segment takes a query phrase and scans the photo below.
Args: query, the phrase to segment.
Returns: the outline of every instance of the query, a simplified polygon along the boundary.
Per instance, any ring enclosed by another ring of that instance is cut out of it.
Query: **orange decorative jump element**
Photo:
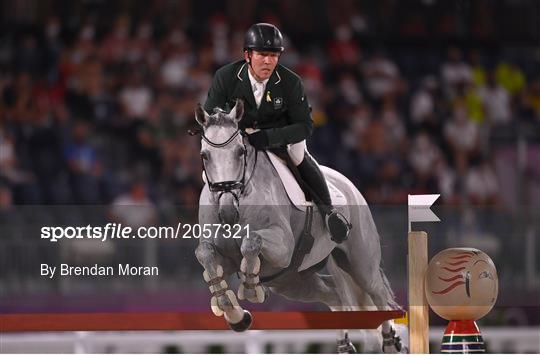
[[[472,353],[485,352],[485,345],[481,334],[474,320],[482,318],[490,311],[496,302],[498,291],[498,279],[495,265],[488,255],[478,249],[468,248],[450,248],[439,253],[430,261],[425,278],[425,285],[426,297],[433,311],[450,322],[445,332],[441,349],[441,353]]]

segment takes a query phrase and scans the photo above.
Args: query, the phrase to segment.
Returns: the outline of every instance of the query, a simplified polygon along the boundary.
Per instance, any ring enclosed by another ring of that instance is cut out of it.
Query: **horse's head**
[[[242,133],[239,129],[238,124],[243,115],[244,109],[242,100],[238,100],[235,106],[229,114],[219,109],[215,109],[213,115],[208,115],[200,105],[196,108],[195,115],[197,121],[202,128],[201,155],[204,170],[209,188],[219,203],[219,218],[222,223],[235,224],[239,222],[239,197],[245,188],[247,155],[246,147],[243,141]]]

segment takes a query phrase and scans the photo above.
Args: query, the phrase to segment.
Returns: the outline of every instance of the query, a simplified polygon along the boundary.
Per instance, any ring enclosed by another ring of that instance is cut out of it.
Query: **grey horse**
[[[260,304],[267,298],[267,289],[292,300],[306,302],[322,302],[334,311],[369,309],[374,310],[399,309],[388,281],[381,268],[381,253],[379,235],[365,199],[349,180],[337,172],[327,168],[323,170],[326,176],[347,198],[347,203],[341,207],[353,225],[349,239],[341,244],[332,244],[326,263],[327,274],[306,270],[300,272],[296,266],[291,264],[298,238],[304,230],[306,213],[292,204],[276,171],[266,154],[257,151],[249,145],[238,125],[243,115],[243,102],[239,100],[229,114],[217,108],[212,115],[208,115],[199,104],[195,111],[196,119],[201,128],[201,155],[206,183],[200,195],[199,208],[199,223],[207,234],[200,238],[195,254],[204,269],[203,276],[210,289],[212,311],[217,316],[223,316],[233,330],[240,331],[248,329],[252,321],[252,315],[240,306],[238,299]],[[396,335],[391,321],[385,321],[382,326],[383,352],[394,352],[402,350],[400,339]],[[310,234],[315,238],[329,238],[323,220],[317,212],[312,219]],[[237,272],[242,280],[236,294],[229,287],[227,279]],[[340,348],[346,352],[354,350],[344,330]]]

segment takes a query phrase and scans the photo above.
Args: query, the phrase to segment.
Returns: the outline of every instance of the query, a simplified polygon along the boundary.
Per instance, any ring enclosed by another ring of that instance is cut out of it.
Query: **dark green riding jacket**
[[[268,137],[271,149],[293,143],[297,143],[309,137],[313,129],[313,122],[301,78],[295,73],[283,66],[278,64],[268,81],[258,110],[248,75],[248,65],[243,59],[224,66],[216,71],[204,108],[209,114],[213,113],[214,108],[218,107],[228,112],[234,107],[236,98],[242,99],[244,103],[245,113],[240,125],[241,129],[250,128],[261,129],[265,131]]]

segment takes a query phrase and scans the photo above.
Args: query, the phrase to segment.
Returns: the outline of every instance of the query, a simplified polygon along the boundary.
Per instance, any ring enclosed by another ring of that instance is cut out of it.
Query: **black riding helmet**
[[[281,52],[284,50],[282,34],[276,26],[266,23],[258,23],[251,26],[246,33],[244,39],[244,51],[251,50],[274,52]]]

